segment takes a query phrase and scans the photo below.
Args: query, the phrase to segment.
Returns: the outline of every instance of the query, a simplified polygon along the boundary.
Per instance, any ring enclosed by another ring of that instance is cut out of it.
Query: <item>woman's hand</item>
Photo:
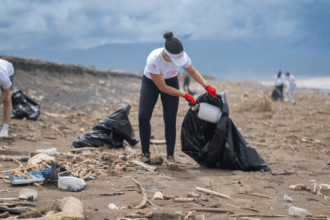
[[[209,85],[206,87],[205,86],[205,90],[213,97],[217,97],[216,89],[213,87]]]
[[[189,102],[190,102],[191,105],[194,105],[195,103],[195,99],[190,95],[186,92],[185,91],[185,95],[183,97]]]

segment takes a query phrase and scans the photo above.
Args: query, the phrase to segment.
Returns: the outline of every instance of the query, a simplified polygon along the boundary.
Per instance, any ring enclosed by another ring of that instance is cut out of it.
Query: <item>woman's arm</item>
[[[170,86],[166,85],[165,81],[162,76],[161,74],[156,74],[150,73],[150,75],[153,81],[160,91],[161,91],[165,93],[173,96],[177,96],[181,97],[185,96],[185,92],[181,91],[178,90]]]
[[[194,78],[200,85],[205,86],[203,85],[207,82],[205,80],[199,72],[191,65],[187,68],[184,68],[190,75],[193,79]]]

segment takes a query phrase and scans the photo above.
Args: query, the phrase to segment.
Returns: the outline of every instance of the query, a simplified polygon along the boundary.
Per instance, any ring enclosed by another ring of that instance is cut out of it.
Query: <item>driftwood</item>
[[[237,194],[242,194],[246,195],[255,196],[263,198],[272,199],[272,198],[265,195],[253,193],[240,192]]]
[[[126,215],[125,216],[125,217],[130,218],[148,218],[152,217],[153,213],[152,212],[148,212],[150,213],[142,214],[134,213]]]
[[[230,196],[223,194],[217,192],[202,188],[198,187],[196,187],[196,190],[202,192],[217,196],[228,199],[232,199]]]
[[[116,193],[103,193],[99,195],[104,196],[111,196],[122,195],[125,193],[123,192],[116,192],[118,193],[114,192]]]
[[[10,213],[8,212],[9,211],[5,212],[1,214],[0,213],[0,218],[5,218],[10,217]]]
[[[179,196],[175,195],[163,195],[164,199],[167,200],[174,199],[175,198],[179,198]]]
[[[73,149],[69,151],[72,153],[81,153],[83,151],[89,150],[93,151],[94,150],[98,150],[98,148],[92,147],[82,147],[84,148]]]
[[[151,166],[142,162],[136,161],[137,160],[133,161],[133,163],[144,168],[145,169],[151,172],[154,172],[155,171],[157,167],[153,166]]]
[[[184,218],[184,220],[188,220],[190,216],[192,216],[196,213],[194,211],[190,211]]]
[[[209,212],[224,213],[228,213],[232,214],[234,213],[233,211],[220,209],[214,208],[191,208],[189,209],[194,210],[198,212]]]
[[[16,218],[19,219],[27,219],[27,218],[29,219],[34,218],[32,219],[38,218],[42,216],[42,213],[40,211],[36,210],[32,211],[26,213],[20,214],[21,215]]]
[[[240,209],[249,210],[255,212],[259,212],[259,210],[251,208],[247,208],[244,207]]]
[[[36,207],[36,204],[32,203],[24,202],[15,202],[13,203],[0,203],[1,206],[14,207],[19,205],[21,206],[25,206]]]
[[[176,202],[193,202],[198,200],[194,198],[193,198],[174,198],[173,201]]]
[[[145,190],[141,184],[139,183],[133,178],[133,180],[137,185],[143,197],[143,200],[140,205],[134,207],[134,208],[139,209],[145,206],[147,202],[148,204],[149,202],[149,204],[158,208],[161,209],[160,207],[152,203],[147,197]]]
[[[290,175],[298,173],[297,172],[293,170],[289,171],[284,170],[282,171],[272,171],[272,173],[270,174],[275,175]]]
[[[242,217],[266,217],[273,218],[288,217],[285,215],[275,215],[259,214],[233,214],[235,215],[231,215],[229,216],[235,218]]]
[[[166,144],[166,140],[150,140],[150,143],[154,144],[158,145],[157,144],[161,145],[162,144]]]
[[[19,201],[19,199],[17,198],[0,198],[0,203],[5,202],[12,201]],[[0,204],[0,205],[1,205],[2,204]]]

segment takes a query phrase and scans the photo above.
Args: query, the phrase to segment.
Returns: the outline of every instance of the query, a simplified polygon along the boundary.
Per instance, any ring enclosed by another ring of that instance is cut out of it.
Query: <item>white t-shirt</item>
[[[14,72],[14,70],[13,65],[9,62],[5,60],[0,58],[0,87],[1,85],[3,89],[5,89],[9,88],[12,84],[10,80],[10,76],[12,76]]]
[[[276,74],[275,77],[275,82],[276,86],[278,86],[285,83],[285,78],[282,74],[281,77],[278,78]]]
[[[286,78],[290,84],[293,84],[294,82],[294,77],[291,73],[289,77],[286,77]]]
[[[160,48],[153,50],[150,54],[147,59],[147,62],[144,71],[144,75],[150,79],[151,79],[150,73],[157,74],[161,74],[164,79],[168,79],[177,76],[177,74],[180,68],[181,67],[177,66],[171,62],[167,62],[162,56],[162,52],[164,48]],[[182,66],[186,68],[190,66],[191,65],[191,61],[189,57],[187,56],[188,58],[187,63]]]

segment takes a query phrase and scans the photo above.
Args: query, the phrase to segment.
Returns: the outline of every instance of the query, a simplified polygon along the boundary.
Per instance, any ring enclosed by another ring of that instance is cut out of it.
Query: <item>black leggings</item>
[[[176,118],[178,109],[179,101],[179,97],[169,95],[160,91],[157,87],[152,80],[143,75],[141,88],[140,92],[139,115],[139,124],[140,136],[142,148],[142,153],[149,153],[151,131],[151,127],[150,122],[152,115],[154,107],[157,101],[160,93],[163,107],[163,114],[165,126],[165,136],[167,148],[167,155],[173,155],[175,146],[176,134]],[[165,84],[179,90],[179,85],[178,76],[165,80]]]

